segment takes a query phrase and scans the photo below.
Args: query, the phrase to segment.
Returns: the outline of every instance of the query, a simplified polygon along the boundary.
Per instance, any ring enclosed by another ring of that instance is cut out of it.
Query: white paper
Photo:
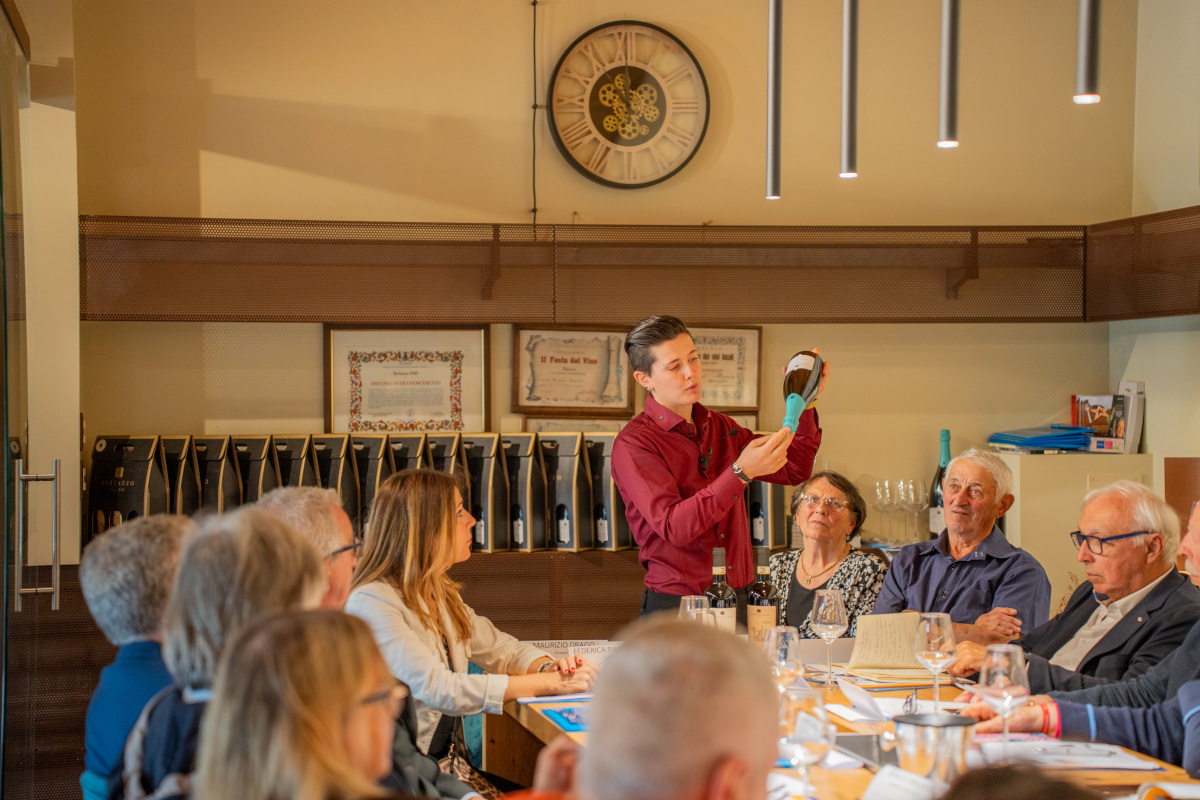
[[[841,711],[846,706],[828,705],[829,709],[851,722],[865,721],[878,722],[887,721],[898,715],[903,714],[905,698],[893,697],[876,697],[865,690],[846,680],[837,680],[838,687],[852,704],[852,711],[858,718],[854,720]],[[922,714],[934,713],[934,704],[932,700],[924,700],[918,699],[915,713]],[[964,708],[967,703],[941,702],[940,710],[947,712]]]
[[[590,693],[578,693],[571,694],[544,696],[533,696],[517,698],[517,702],[521,704],[542,703],[554,703],[581,700],[591,700],[594,696]]]
[[[885,765],[875,775],[860,800],[930,800],[940,794],[943,787],[939,782],[903,770],[893,765]]]
[[[1157,762],[1127,751],[1115,745],[1061,741],[1046,738],[1029,741],[1010,741],[1007,750],[1008,761],[1030,763],[1045,768],[1154,771],[1163,769]],[[980,749],[968,751],[968,766],[974,767],[1001,762],[1003,742],[989,736],[987,740],[977,739]]]
[[[1146,783],[1140,787],[1136,797],[1142,798],[1155,789],[1161,790],[1174,800],[1200,800],[1200,783],[1165,782]]]

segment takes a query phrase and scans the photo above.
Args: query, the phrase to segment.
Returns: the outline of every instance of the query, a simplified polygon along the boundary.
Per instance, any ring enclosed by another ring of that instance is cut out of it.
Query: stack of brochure
[[[1055,424],[1036,428],[997,432],[990,436],[988,442],[991,449],[1008,452],[1033,453],[1083,450],[1087,450],[1093,433],[1092,429],[1087,427],[1062,425]]]

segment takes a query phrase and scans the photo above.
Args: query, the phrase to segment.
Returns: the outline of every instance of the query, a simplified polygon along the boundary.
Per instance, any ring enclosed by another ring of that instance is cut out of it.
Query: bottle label
[[[513,539],[518,544],[522,546],[525,542],[524,523],[520,520],[516,520],[512,524]]]
[[[752,522],[752,537],[754,541],[761,542],[764,540],[765,532],[765,526],[763,518],[757,516]]]
[[[944,507],[933,506],[929,510],[929,533],[935,536],[940,534],[945,527],[944,512]]]
[[[747,614],[748,636],[750,642],[753,646],[761,648],[767,629],[777,626],[777,609],[775,605],[761,606],[747,605]]]
[[[812,370],[815,365],[815,361],[812,356],[801,353],[794,356],[789,362],[787,366],[786,372],[791,372],[800,369]]]
[[[596,521],[597,538],[600,543],[608,543],[609,539],[608,521],[602,519]]]
[[[711,573],[715,576],[725,576],[727,573],[727,568],[723,566],[714,566]]]
[[[571,530],[570,521],[566,519],[558,520],[558,541],[563,544],[567,544],[570,542]]]
[[[481,546],[486,546],[486,525],[485,520],[479,519],[476,524],[475,529],[475,541]]]
[[[732,633],[736,633],[736,608],[716,608],[710,610],[716,619],[717,627],[722,630]]]
[[[756,571],[757,575],[762,576],[768,576],[764,578],[769,580],[770,568],[769,566],[757,566]]]

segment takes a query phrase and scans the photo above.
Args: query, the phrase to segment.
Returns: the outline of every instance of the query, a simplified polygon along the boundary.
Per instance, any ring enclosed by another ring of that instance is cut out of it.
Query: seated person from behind
[[[1011,471],[997,455],[972,448],[951,461],[943,483],[946,528],[935,540],[907,545],[894,558],[872,613],[891,613],[905,611],[950,613],[957,641],[1008,642],[1028,630],[1044,624],[1048,619],[1050,584],[1043,568],[1032,555],[1010,544],[995,523],[1013,504]]]
[[[1024,636],[1031,692],[1067,691],[1134,677],[1147,671],[1179,646],[1200,616],[1200,590],[1174,567],[1179,540],[1179,521],[1175,512],[1149,489],[1138,482],[1120,481],[1092,491],[1084,498],[1078,531],[1073,535],[1088,580],[1075,591],[1062,614]],[[982,663],[985,647],[974,642],[961,643],[950,672],[958,677],[975,674]]]
[[[355,537],[352,523],[342,506],[336,491],[314,487],[280,487],[269,492],[256,502],[255,507],[287,523],[308,540],[322,557],[327,577],[327,587],[319,607],[341,610],[347,601],[353,574],[363,542]]]
[[[779,624],[796,627],[803,638],[818,638],[809,623],[816,591],[822,589],[841,589],[849,623],[845,636],[854,638],[858,616],[870,612],[879,593],[888,567],[880,556],[853,547],[850,540],[860,531],[867,514],[867,505],[855,485],[839,473],[826,471],[816,474],[795,489],[791,501],[791,516],[803,535],[803,549],[774,554],[770,558],[772,583],[779,588],[781,617]]]
[[[173,682],[163,661],[161,649],[163,616],[172,588],[183,538],[196,527],[186,517],[160,514],[129,521],[114,528],[90,542],[83,551],[79,569],[80,583],[89,610],[105,637],[119,648],[114,662],[103,669],[88,708],[85,729],[85,772],[80,778],[86,800],[104,798],[108,779],[118,771],[126,737],[148,699]]]

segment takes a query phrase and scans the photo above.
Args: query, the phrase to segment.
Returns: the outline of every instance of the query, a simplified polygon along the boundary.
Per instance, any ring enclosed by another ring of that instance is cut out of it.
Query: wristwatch
[[[731,469],[736,476],[745,484],[751,483],[752,479],[746,475],[738,464],[735,462],[731,465]]]

